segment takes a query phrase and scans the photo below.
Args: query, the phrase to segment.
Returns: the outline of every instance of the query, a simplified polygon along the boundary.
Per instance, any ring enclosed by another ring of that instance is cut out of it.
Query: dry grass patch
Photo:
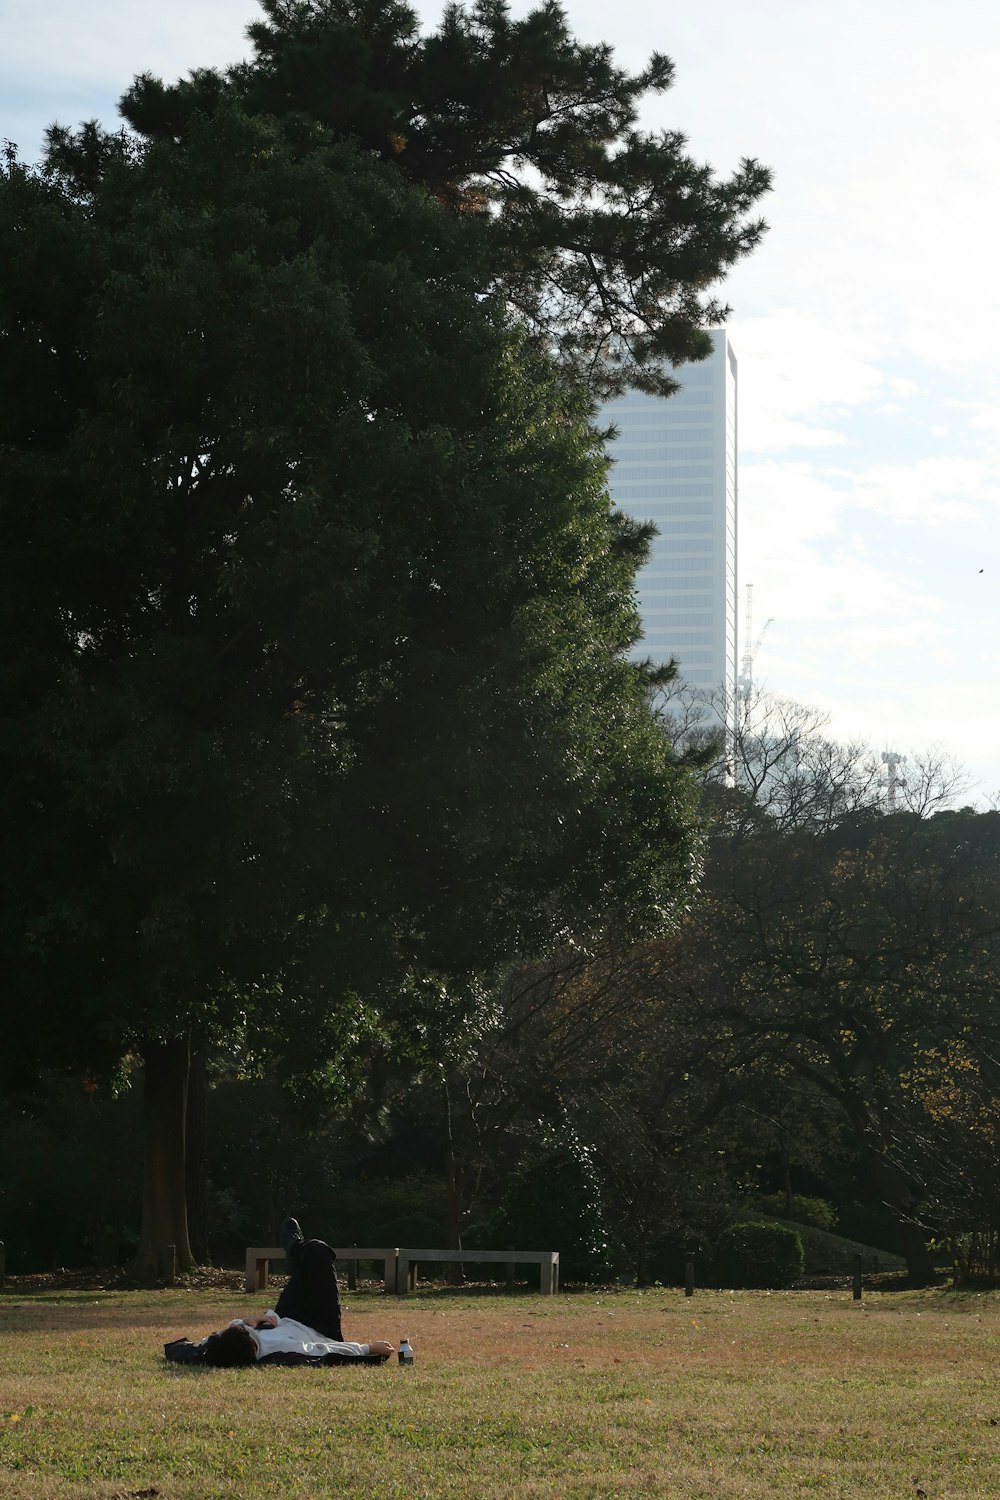
[[[412,1336],[416,1368],[216,1371],[166,1366],[159,1346],[181,1332],[197,1336],[254,1302],[225,1292],[167,1293],[81,1293],[0,1297],[0,1495],[36,1500],[123,1496],[153,1490],[164,1500],[340,1496],[597,1500],[613,1494],[692,1500],[809,1496],[905,1500],[921,1487],[929,1500],[993,1500],[1000,1487],[1000,1298],[944,1292],[876,1295],[857,1306],[845,1293],[699,1293],[692,1301],[668,1290],[556,1297],[423,1293],[403,1305],[370,1292],[348,1295],[344,1331],[355,1338]]]

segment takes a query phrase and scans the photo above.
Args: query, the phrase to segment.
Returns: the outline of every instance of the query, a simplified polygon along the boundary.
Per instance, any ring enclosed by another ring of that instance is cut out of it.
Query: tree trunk
[[[899,1170],[876,1153],[872,1159],[873,1173],[878,1190],[884,1202],[896,1218],[900,1252],[906,1260],[909,1281],[915,1287],[924,1287],[935,1283],[937,1276],[922,1230],[914,1215],[916,1205],[912,1193]]]
[[[792,1185],[790,1167],[790,1138],[789,1131],[783,1125],[779,1125],[779,1143],[783,1189],[785,1201],[785,1218],[792,1218],[794,1210],[794,1195]]]
[[[937,1282],[937,1275],[925,1239],[924,1232],[916,1218],[918,1198],[903,1172],[889,1158],[878,1125],[880,1099],[876,1096],[870,1105],[858,1094],[847,1096],[835,1094],[855,1129],[864,1160],[868,1167],[875,1187],[884,1203],[896,1220],[899,1252],[906,1262],[909,1281],[913,1287],[926,1287]]]
[[[204,1054],[199,1051],[192,1055],[188,1086],[186,1124],[186,1187],[189,1237],[192,1254],[196,1263],[202,1265],[210,1264],[208,1237],[208,1162],[207,1139],[207,1087]]]
[[[446,1123],[446,1189],[447,1195],[449,1247],[461,1251],[461,1197],[454,1146],[453,1119],[449,1081],[446,1074],[443,1083]],[[449,1279],[452,1285],[464,1285],[464,1269],[458,1261],[449,1272]]]
[[[163,1259],[166,1246],[175,1246],[177,1270],[186,1271],[193,1265],[187,1226],[185,1157],[186,1109],[190,1054],[189,1039],[185,1038],[162,1043],[148,1043],[142,1048],[144,1063],[143,1106],[144,1170],[143,1212],[139,1247],[133,1267],[133,1276],[151,1285],[163,1279],[168,1272]]]

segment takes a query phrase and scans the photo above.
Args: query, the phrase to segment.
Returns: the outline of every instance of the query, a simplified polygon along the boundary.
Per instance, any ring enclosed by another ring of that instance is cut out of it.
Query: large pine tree
[[[647,710],[647,674],[624,655],[638,634],[631,581],[646,535],[611,510],[585,397],[569,388],[481,287],[482,225],[448,209],[356,143],[331,139],[310,119],[250,112],[233,93],[189,119],[183,140],[56,132],[43,172],[8,158],[0,182],[0,473],[4,733],[0,958],[7,994],[4,1063],[22,1070],[35,1057],[110,1068],[126,1052],[145,1062],[146,1189],[139,1271],[153,1276],[164,1243],[189,1262],[184,1199],[184,1104],[189,1046],[238,1026],[329,1082],[364,1047],[426,1046],[455,1022],[476,972],[618,913],[639,926],[657,925],[689,881],[695,852],[689,789]]]
[[[255,56],[224,75],[204,70],[171,87],[146,74],[121,101],[125,117],[142,135],[182,143],[196,118],[234,91],[249,110],[316,122],[335,140],[350,139],[457,214],[481,222],[481,286],[499,293],[529,331],[600,398],[633,386],[666,395],[676,388],[670,368],[710,352],[706,330],[726,320],[728,309],[713,291],[730,268],[758,244],[765,227],[755,208],[771,184],[768,170],[750,157],[723,180],[690,156],[680,131],[646,132],[637,127],[643,97],[670,88],[674,65],[659,52],[635,75],[618,66],[608,45],[585,45],[572,35],[563,8],[549,0],[515,20],[503,0],[448,6],[438,30],[421,34],[414,10],[396,0],[261,0],[265,18],[248,28]]]

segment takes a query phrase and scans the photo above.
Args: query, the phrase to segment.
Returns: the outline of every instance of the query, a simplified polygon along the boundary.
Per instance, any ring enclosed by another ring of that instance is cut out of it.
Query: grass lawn
[[[685,1500],[800,1496],[993,1500],[1000,1492],[1000,1294],[874,1293],[855,1305],[847,1293],[681,1293],[657,1290],[542,1297],[425,1291],[403,1304],[370,1291],[346,1294],[345,1335],[358,1338],[411,1336],[416,1367],[210,1370],[170,1366],[162,1358],[161,1343],[185,1332],[196,1338],[238,1310],[256,1310],[259,1301],[226,1291],[20,1293],[10,1288],[0,1295],[0,1496],[26,1500],[144,1496],[181,1500],[209,1497],[453,1497],[465,1500],[662,1496]]]

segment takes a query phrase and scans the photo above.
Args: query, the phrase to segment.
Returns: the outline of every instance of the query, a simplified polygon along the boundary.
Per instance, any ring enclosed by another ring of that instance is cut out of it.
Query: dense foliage
[[[778,1224],[759,1221],[741,1221],[733,1224],[721,1234],[714,1248],[714,1269],[722,1284],[738,1288],[781,1288],[789,1286],[802,1275],[804,1264],[803,1246],[799,1235],[792,1229]]]
[[[657,52],[636,75],[619,68],[608,45],[586,46],[571,34],[562,7],[550,0],[516,19],[502,0],[477,0],[472,6],[448,5],[438,31],[420,34],[415,11],[398,0],[261,0],[265,18],[248,28],[255,56],[224,74],[202,70],[171,87],[144,75],[122,100],[123,113],[136,130],[154,139],[184,142],[199,116],[210,115],[233,93],[252,112],[309,120],[333,139],[354,141],[464,220],[479,222],[482,284],[515,309],[522,324],[595,392],[606,395],[631,385],[666,394],[677,388],[669,368],[710,352],[706,330],[724,321],[728,310],[710,289],[758,244],[765,228],[754,209],[771,184],[768,171],[752,159],[723,181],[688,155],[681,132],[641,132],[636,123],[644,94],[668,90],[674,76],[671,61]]]
[[[362,1092],[389,1059],[429,1057],[466,1017],[499,962],[614,923],[631,935],[662,928],[697,868],[692,785],[649,713],[650,670],[626,659],[639,627],[631,585],[648,533],[610,509],[603,456],[579,382],[562,379],[497,297],[483,297],[487,222],[454,211],[347,130],[331,132],[302,110],[267,114],[245,79],[187,114],[183,131],[147,129],[145,138],[54,130],[44,171],[7,159],[0,184],[0,339],[0,482],[5,538],[0,609],[6,642],[1,953],[12,1018],[4,1060],[16,1073],[37,1059],[114,1071],[129,1052],[146,1062],[146,1265],[168,1240],[186,1261],[183,1148],[188,1047],[225,1039],[258,1069],[269,1056],[321,1096]]]

